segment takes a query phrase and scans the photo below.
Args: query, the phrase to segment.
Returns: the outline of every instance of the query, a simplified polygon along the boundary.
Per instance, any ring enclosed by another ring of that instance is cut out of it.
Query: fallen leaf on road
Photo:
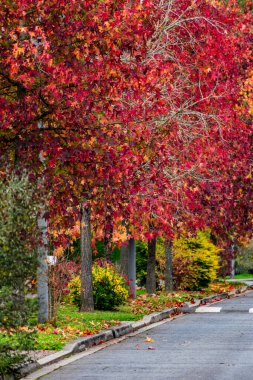
[[[151,337],[146,337],[145,342],[152,342],[150,343],[154,342],[154,339],[150,338]]]

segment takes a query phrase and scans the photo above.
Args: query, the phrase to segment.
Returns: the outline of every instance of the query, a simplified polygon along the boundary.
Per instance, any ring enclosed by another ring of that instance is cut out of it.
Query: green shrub
[[[95,309],[102,310],[112,310],[127,301],[128,296],[128,292],[124,278],[119,274],[113,264],[109,264],[100,260],[100,261],[94,263],[92,272],[93,276],[93,289],[94,303]],[[80,291],[81,285],[80,276],[75,277],[69,282],[68,287],[70,291],[69,296],[70,301],[76,305],[80,306]]]
[[[147,246],[147,242],[140,241],[136,241],[136,274],[137,284],[140,286],[144,286],[146,285],[147,267],[147,261],[148,253]]]
[[[136,277],[138,286],[142,287],[146,286],[147,266],[148,256],[148,243],[143,241],[136,241]],[[164,279],[164,269],[165,265],[164,248],[164,242],[162,238],[158,236],[156,243],[156,271],[157,287],[160,287],[160,281]],[[162,260],[162,265],[161,263]]]
[[[75,276],[77,277],[73,277],[68,284],[69,293],[65,298],[65,299],[70,301],[71,304],[76,304],[79,308],[81,304],[80,295],[81,283],[80,276]]]
[[[77,262],[79,262],[80,258],[80,238],[77,238],[72,242],[71,246],[66,249],[65,253],[69,260]],[[96,259],[101,258],[103,259],[105,254],[104,251],[104,245],[103,241],[97,240],[95,242],[95,247],[93,247],[93,261],[98,260]],[[114,247],[113,245],[112,254],[110,260],[111,262],[115,263],[119,262],[120,258],[120,248],[116,246]]]
[[[239,248],[239,249],[236,256],[235,269],[236,274],[247,273],[253,273],[253,240],[251,240],[248,245]]]
[[[219,266],[219,254],[220,249],[215,246],[210,240],[210,234],[206,231],[199,231],[195,237],[190,238],[182,237],[173,241],[173,276],[175,283],[176,289],[193,290],[198,290],[209,287],[207,286],[216,279]]]
[[[20,379],[21,375],[20,371],[22,367],[24,361],[26,361],[30,358],[27,357],[26,351],[33,350],[35,349],[37,334],[36,330],[30,330],[25,327],[21,331],[9,332],[1,333],[0,346],[0,379]]]
[[[29,178],[29,175],[25,172],[19,174],[7,173],[0,177],[0,219],[2,222],[0,224],[0,329],[6,335],[6,340],[0,342],[0,378],[2,378],[7,374],[17,377],[18,369],[18,365],[26,356],[23,352],[28,346],[31,347],[35,342],[35,335],[31,332],[19,332],[20,327],[27,325],[30,315],[32,311],[25,299],[25,294],[27,290],[27,283],[33,279],[37,268],[37,249],[39,238],[37,227],[37,218],[39,198],[35,188]],[[18,337],[13,348],[13,341],[11,338],[15,332]]]

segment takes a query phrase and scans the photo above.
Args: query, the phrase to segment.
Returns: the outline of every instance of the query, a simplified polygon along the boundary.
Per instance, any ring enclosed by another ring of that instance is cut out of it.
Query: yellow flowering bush
[[[74,304],[80,307],[80,297],[81,281],[80,276],[75,276],[77,277],[73,277],[68,284],[69,293],[68,294],[65,298],[72,304]]]
[[[209,231],[198,231],[196,236],[191,238],[183,237],[173,240],[173,277],[177,289],[186,290],[200,290],[207,287],[216,279],[219,266],[219,255],[220,249],[213,244],[210,240]]]
[[[125,279],[118,273],[114,265],[105,262],[101,261],[94,263],[92,272],[93,276],[93,291],[94,303],[95,309],[102,310],[112,310],[127,301],[128,297],[128,292]],[[80,293],[81,285],[80,276],[75,277],[69,282],[68,287],[70,291],[69,298],[71,302],[80,306]]]

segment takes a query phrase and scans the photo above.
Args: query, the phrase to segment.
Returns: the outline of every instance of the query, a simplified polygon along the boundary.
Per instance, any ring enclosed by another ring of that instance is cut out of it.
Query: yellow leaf
[[[20,54],[24,53],[24,48],[18,47],[16,45],[16,48],[14,52],[14,57],[17,58]]]
[[[80,51],[77,47],[74,51],[74,55],[75,55],[78,61],[80,58]]]

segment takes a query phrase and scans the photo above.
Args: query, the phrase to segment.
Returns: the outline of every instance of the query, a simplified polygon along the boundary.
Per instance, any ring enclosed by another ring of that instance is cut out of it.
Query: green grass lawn
[[[58,317],[57,321],[54,325],[48,324],[39,325],[38,328],[37,349],[57,350],[62,348],[67,342],[76,338],[91,335],[97,333],[102,330],[121,323],[123,321],[134,321],[139,319],[144,315],[140,313],[136,315],[132,313],[130,308],[128,305],[124,305],[114,311],[79,312],[76,306],[72,305],[65,305],[60,305],[58,312]]]
[[[37,317],[35,313],[30,320],[29,327],[30,329],[35,328],[37,331],[35,348],[38,350],[60,350],[67,342],[79,337],[85,337],[97,333],[102,330],[121,323],[123,321],[133,321],[141,319],[144,314],[142,313],[133,314],[129,305],[123,305],[114,311],[79,312],[77,307],[75,305],[63,304],[59,306],[57,322],[53,323],[48,323],[36,325]],[[15,332],[13,335],[9,336],[0,332],[0,343],[9,343],[16,347],[16,341]]]
[[[207,289],[200,291],[179,291],[167,293],[161,292],[151,295],[146,294],[143,290],[139,291],[135,300],[131,300],[125,305],[123,305],[114,311],[79,312],[77,306],[64,303],[59,306],[57,319],[55,323],[37,324],[37,316],[35,312],[29,322],[29,326],[25,326],[19,329],[25,334],[33,328],[36,333],[36,338],[35,349],[40,350],[59,350],[63,348],[66,343],[79,337],[85,337],[119,324],[123,321],[135,321],[141,319],[144,315],[159,311],[176,306],[180,307],[184,301],[193,302],[194,299],[202,298],[211,294],[216,294],[225,291],[229,291],[236,287],[241,286],[240,282],[236,283],[222,282],[213,284]],[[0,329],[0,347],[2,343],[10,343],[14,349],[17,345],[17,340],[15,331],[10,336]],[[35,310],[37,300],[29,300],[29,306]]]
[[[243,273],[235,275],[234,279],[235,278],[236,279],[251,279],[249,278],[253,279],[253,275],[248,273]],[[228,279],[230,279],[230,276],[225,277]]]
[[[136,292],[136,296],[143,295],[141,294],[146,294],[147,293],[146,290],[141,288],[142,289],[137,289]]]

